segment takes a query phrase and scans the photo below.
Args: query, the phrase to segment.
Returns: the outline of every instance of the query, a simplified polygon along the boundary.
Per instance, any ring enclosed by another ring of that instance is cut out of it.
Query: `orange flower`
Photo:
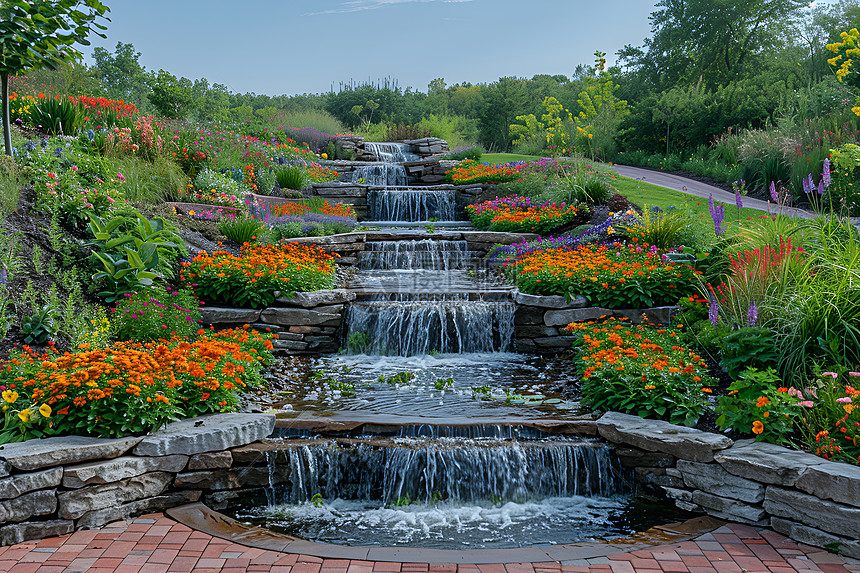
[[[757,435],[758,435],[762,434],[764,430],[764,426],[762,422],[760,421],[754,421],[753,424],[752,428],[752,432]]]
[[[762,396],[757,399],[756,406],[760,408],[761,408],[771,403],[771,401],[766,396]]]

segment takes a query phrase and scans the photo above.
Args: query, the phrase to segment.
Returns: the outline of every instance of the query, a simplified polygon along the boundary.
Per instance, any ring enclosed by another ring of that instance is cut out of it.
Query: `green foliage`
[[[461,161],[467,159],[472,160],[476,162],[480,162],[483,152],[482,148],[475,146],[471,146],[461,150],[448,153],[441,157],[442,160],[454,160]]]
[[[380,383],[385,383],[392,385],[406,384],[417,378],[413,372],[403,371],[389,377],[382,375],[381,374],[377,381]]]
[[[190,339],[199,328],[200,318],[199,303],[193,293],[187,290],[174,291],[160,286],[156,286],[151,289],[124,297],[118,301],[113,317],[115,335],[118,340],[129,340],[137,342],[149,342],[161,339],[170,339],[173,335]]]
[[[128,247],[124,247],[125,257],[113,256],[107,253],[93,253],[106,269],[93,275],[93,280],[103,283],[103,290],[98,293],[108,303],[116,302],[123,297],[148,288],[152,286],[153,282],[159,275],[151,270],[157,267],[157,247],[152,244],[146,244],[141,247],[140,252]]]
[[[798,399],[783,389],[778,388],[781,382],[775,371],[771,368],[761,371],[755,368],[748,368],[740,373],[739,378],[729,386],[729,395],[719,397],[716,412],[718,416],[716,423],[723,430],[731,430],[746,435],[755,434],[757,440],[780,444],[786,444],[792,436],[799,412],[797,407]]]
[[[758,327],[743,327],[724,335],[720,338],[721,356],[720,366],[733,378],[737,378],[741,371],[748,367],[763,368],[769,368],[776,365],[776,361],[779,357],[775,349],[772,332],[766,328]]]
[[[681,246],[685,238],[689,236],[688,230],[691,225],[691,219],[687,214],[676,210],[669,212],[656,208],[650,208],[646,205],[635,223],[627,224],[626,229],[630,237],[638,237],[645,243],[656,246],[659,250],[666,251]]]
[[[361,332],[354,333],[351,333],[347,338],[347,350],[352,353],[363,353],[368,347],[371,341],[368,334]]]
[[[23,319],[21,325],[21,333],[24,337],[24,344],[30,344],[43,345],[53,338],[56,333],[56,327],[55,320],[56,310],[50,305],[45,304],[36,313]]]
[[[562,169],[559,173],[558,183],[547,188],[542,198],[559,203],[576,204],[584,203],[592,205],[605,204],[613,192],[608,182],[606,175],[597,169],[578,163],[572,170]]]
[[[218,229],[224,236],[240,245],[256,241],[264,231],[265,224],[258,219],[248,216],[223,216],[219,222]]]
[[[306,186],[307,180],[304,167],[296,165],[279,165],[274,167],[274,173],[280,188],[285,189],[302,190]]]

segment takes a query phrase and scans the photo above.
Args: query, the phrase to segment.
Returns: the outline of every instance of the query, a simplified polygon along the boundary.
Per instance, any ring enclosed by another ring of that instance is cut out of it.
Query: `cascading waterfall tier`
[[[420,160],[420,156],[412,152],[412,148],[409,144],[388,142],[365,142],[364,147],[366,151],[376,156],[380,162],[389,163],[406,163]]]
[[[348,312],[348,336],[361,333],[367,342],[364,349],[367,354],[407,356],[441,353],[509,352],[514,348],[514,313],[517,306],[510,300],[495,301],[482,298],[474,299],[467,294],[427,294],[403,293],[387,296],[381,295],[351,305]]]
[[[426,190],[415,188],[405,188],[403,189],[374,189],[368,191],[368,201],[371,219],[378,221],[400,221],[409,222],[428,221],[433,218],[442,221],[451,221],[456,220],[456,195],[454,190]]]
[[[425,239],[423,240],[367,242],[360,258],[360,270],[421,269],[446,270],[464,269],[470,258],[467,241],[454,241]]]
[[[352,183],[364,184],[374,187],[402,187],[408,185],[408,179],[406,169],[401,165],[390,163],[372,163],[364,166],[359,166],[354,169],[352,176]]]
[[[469,502],[498,499],[519,501],[575,496],[608,496],[625,491],[627,486],[616,458],[609,448],[597,442],[581,440],[511,441],[447,439],[372,438],[357,439],[342,438],[330,440],[305,440],[285,441],[284,449],[269,453],[270,483],[279,483],[270,499],[277,503],[303,503],[318,495],[325,499],[347,499],[379,502],[384,506],[406,499],[422,502],[444,501]]]

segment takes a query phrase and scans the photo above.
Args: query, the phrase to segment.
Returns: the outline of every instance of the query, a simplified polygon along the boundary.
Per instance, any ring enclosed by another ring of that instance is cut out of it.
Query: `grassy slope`
[[[534,161],[541,158],[538,156],[513,154],[509,153],[486,153],[482,155],[481,162],[493,164],[506,163],[514,161]]]
[[[707,200],[652,184],[623,177],[615,176],[612,183],[620,193],[633,203],[640,207],[649,206],[657,206],[664,210],[670,207],[687,209],[698,220],[704,224],[711,225],[711,218]],[[745,208],[741,209],[739,218],[737,207],[733,204],[718,202],[715,203],[724,205],[729,233],[740,223],[766,216],[766,213],[755,209]]]

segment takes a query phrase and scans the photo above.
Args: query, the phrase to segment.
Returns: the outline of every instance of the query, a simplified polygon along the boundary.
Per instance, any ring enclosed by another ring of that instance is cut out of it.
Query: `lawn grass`
[[[639,207],[658,207],[664,210],[671,208],[682,208],[688,210],[693,217],[703,224],[712,225],[708,200],[663,187],[625,177],[615,176],[612,184],[620,194]],[[736,232],[740,224],[767,216],[766,212],[750,208],[742,208],[739,213],[735,203],[714,202],[725,207],[725,223],[728,233]]]
[[[541,158],[540,156],[505,153],[486,153],[482,155],[481,162],[482,163],[496,164],[507,163],[514,161],[535,161]]]

